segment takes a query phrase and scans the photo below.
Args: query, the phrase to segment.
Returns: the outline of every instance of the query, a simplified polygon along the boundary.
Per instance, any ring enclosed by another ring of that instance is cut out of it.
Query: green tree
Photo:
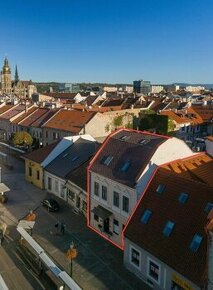
[[[32,136],[28,133],[24,131],[19,131],[21,132],[17,132],[13,135],[12,140],[13,145],[18,146],[31,146],[33,142],[33,140]]]

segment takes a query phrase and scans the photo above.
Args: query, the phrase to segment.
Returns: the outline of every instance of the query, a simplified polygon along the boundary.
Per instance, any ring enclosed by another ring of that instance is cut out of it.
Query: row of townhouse
[[[18,104],[14,106],[12,105],[7,105],[3,104],[0,108],[0,139],[7,141],[11,138],[12,134],[21,131],[25,131],[31,134],[31,136],[37,140],[40,146],[45,146],[57,140],[66,136],[83,134],[87,133],[95,137],[102,137],[107,135],[106,127],[111,121],[111,116],[105,115],[100,113],[75,110],[55,109],[40,108],[34,105],[28,105]]]
[[[203,289],[213,280],[211,268],[206,276],[206,265],[212,261],[213,257],[208,256],[207,245],[207,235],[204,229],[213,206],[213,161],[211,157],[205,154],[194,154],[183,141],[176,138],[170,138],[149,133],[130,130],[119,130],[108,137],[90,163],[88,170],[88,180],[87,225],[98,234],[124,251],[124,263],[127,268],[155,289]]]
[[[213,282],[213,275],[211,266],[213,257],[209,255],[213,250],[213,241],[211,245],[211,230],[204,231],[205,224],[213,218],[212,210],[213,206],[213,159],[205,153],[196,154],[180,139],[138,131],[124,129],[120,129],[109,135],[99,149],[95,141],[91,136],[85,135],[65,137],[45,147],[25,155],[26,179],[36,185],[61,198],[76,209],[87,216],[87,225],[95,232],[124,251],[124,265],[131,271],[154,289],[204,289]]]
[[[38,187],[44,189],[65,201],[79,211],[86,215],[86,169],[89,161],[95,153],[98,145],[95,139],[89,135],[79,135],[73,136],[66,137],[42,148],[40,148],[32,152],[24,154],[23,157],[25,160],[25,179]]]

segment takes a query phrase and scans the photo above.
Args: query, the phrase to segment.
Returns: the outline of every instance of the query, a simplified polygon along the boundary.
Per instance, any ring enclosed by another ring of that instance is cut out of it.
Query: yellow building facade
[[[40,164],[35,162],[28,159],[25,159],[25,176],[26,180],[30,182],[41,189],[45,188],[44,187],[43,177],[44,173],[43,168]]]

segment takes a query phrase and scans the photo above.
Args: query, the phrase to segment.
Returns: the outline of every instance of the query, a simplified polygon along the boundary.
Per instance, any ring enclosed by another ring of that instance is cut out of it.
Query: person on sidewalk
[[[62,222],[61,225],[61,234],[64,235],[65,233],[65,226],[66,226],[64,222]]]

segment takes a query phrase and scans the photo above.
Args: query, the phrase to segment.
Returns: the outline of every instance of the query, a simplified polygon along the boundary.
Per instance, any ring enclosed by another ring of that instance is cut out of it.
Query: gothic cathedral
[[[12,92],[12,86],[11,75],[11,71],[8,63],[8,59],[6,58],[5,57],[4,63],[3,70],[2,68],[1,75],[1,90],[2,94],[11,94]]]

